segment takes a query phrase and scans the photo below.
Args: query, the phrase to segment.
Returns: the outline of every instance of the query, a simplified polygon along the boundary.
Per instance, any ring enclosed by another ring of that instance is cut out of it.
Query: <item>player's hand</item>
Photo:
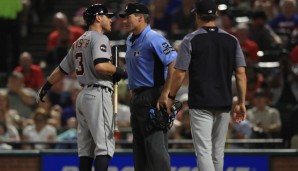
[[[239,123],[243,121],[244,119],[245,121],[246,115],[246,109],[245,104],[237,104],[233,106],[231,113],[232,118],[234,122]]]
[[[44,99],[44,97],[47,93],[50,88],[51,88],[52,84],[47,81],[39,91],[37,92],[36,97],[36,103],[37,103],[41,102],[39,101],[44,102],[43,97]]]
[[[35,99],[36,99],[36,103],[39,103],[40,101],[43,102],[45,101],[43,99],[47,92],[48,91],[46,91],[41,88],[37,93]]]
[[[127,72],[123,69],[119,67],[116,67],[116,71],[113,75],[112,77],[113,81],[114,84],[118,82],[122,79],[126,79],[128,77]]]

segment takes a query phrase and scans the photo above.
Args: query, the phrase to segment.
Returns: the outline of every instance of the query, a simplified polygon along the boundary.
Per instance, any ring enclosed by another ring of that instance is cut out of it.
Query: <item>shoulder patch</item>
[[[169,47],[168,43],[165,42],[161,45],[165,48]]]
[[[101,44],[103,45],[99,45],[101,46],[99,47],[101,51],[106,52],[107,52],[107,48],[105,44]]]
[[[163,44],[162,42],[163,52],[166,56],[168,54],[172,51],[173,51],[172,45],[171,47],[169,44],[170,43],[165,42]]]

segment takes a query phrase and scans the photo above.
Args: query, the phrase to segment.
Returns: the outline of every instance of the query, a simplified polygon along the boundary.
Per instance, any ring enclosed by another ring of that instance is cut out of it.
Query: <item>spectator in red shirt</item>
[[[65,43],[62,41],[65,41],[70,45],[84,33],[84,31],[82,28],[75,26],[73,26],[69,25],[68,19],[66,15],[64,13],[60,12],[59,12],[54,15],[54,21],[55,27],[56,29],[50,33],[50,34],[48,37],[47,50],[48,52],[52,50],[56,47],[59,46],[59,43]],[[64,31],[64,33],[66,29],[68,33],[68,38],[63,40],[59,40],[61,36],[60,34]]]
[[[28,88],[35,89],[33,90],[38,90],[44,83],[44,75],[40,67],[36,65],[33,64],[33,62],[31,54],[28,52],[22,52],[19,59],[19,67],[18,65],[15,69],[15,71],[21,72],[23,74],[24,78],[25,87]]]
[[[258,46],[254,41],[250,40],[249,39],[249,33],[248,26],[245,24],[239,24],[236,28],[236,36],[238,39],[242,50],[245,56],[247,65],[257,63],[259,60],[259,56],[258,58],[257,52],[259,51],[259,47]]]

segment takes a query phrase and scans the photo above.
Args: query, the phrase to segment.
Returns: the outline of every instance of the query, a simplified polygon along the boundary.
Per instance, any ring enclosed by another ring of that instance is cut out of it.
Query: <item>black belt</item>
[[[104,86],[97,84],[93,84],[89,85],[81,84],[82,87],[87,87],[88,88],[92,87],[93,88],[97,88],[101,87],[102,89],[106,89],[110,92],[112,92],[112,89],[106,86]]]
[[[150,89],[159,88],[160,86],[156,87],[142,87],[134,89],[132,91],[133,94],[138,94],[145,91]]]
[[[94,84],[96,85],[87,85],[88,88],[92,87],[95,88],[101,87],[102,86],[98,85]]]

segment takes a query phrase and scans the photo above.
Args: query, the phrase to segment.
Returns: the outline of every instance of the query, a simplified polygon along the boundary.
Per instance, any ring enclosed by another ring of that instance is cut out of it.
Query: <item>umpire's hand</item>
[[[39,91],[37,92],[36,97],[36,103],[37,103],[41,102],[39,101],[44,102],[43,97],[44,99],[44,97],[48,91],[52,86],[52,84],[47,81]]]

